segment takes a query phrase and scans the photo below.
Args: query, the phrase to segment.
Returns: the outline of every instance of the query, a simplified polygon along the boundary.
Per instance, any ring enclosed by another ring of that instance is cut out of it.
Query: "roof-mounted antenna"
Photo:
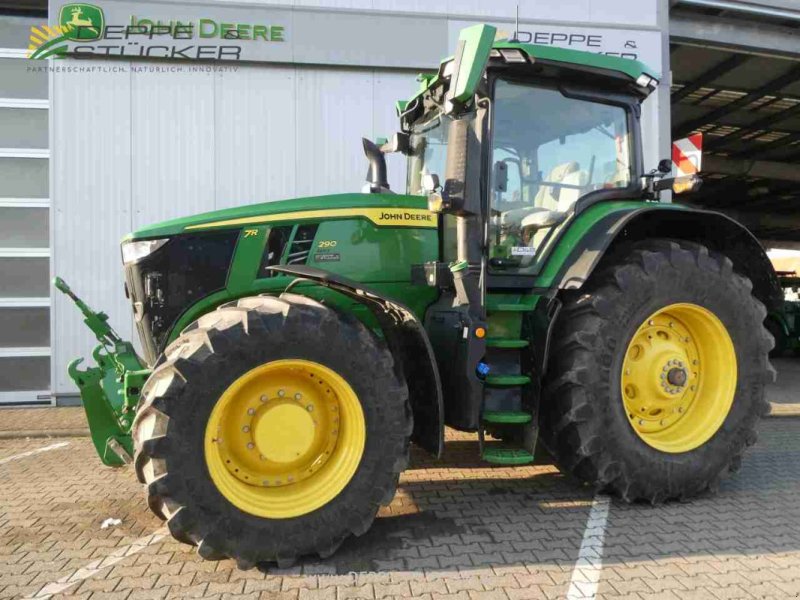
[[[519,3],[516,4],[515,24],[515,28],[512,37],[507,41],[512,42],[519,42],[518,36],[519,28]]]

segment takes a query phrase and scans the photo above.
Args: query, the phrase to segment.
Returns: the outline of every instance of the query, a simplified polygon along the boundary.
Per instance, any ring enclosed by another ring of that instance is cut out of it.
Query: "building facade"
[[[535,2],[459,0],[420,1],[364,0],[277,3],[216,1],[194,2],[130,2],[95,0],[91,5],[53,0],[46,11],[50,28],[78,23],[76,31],[87,31],[97,24],[92,8],[100,9],[108,37],[74,41],[73,52],[92,53],[93,57],[38,61],[25,58],[28,38],[19,32],[46,21],[35,16],[2,17],[0,67],[15,75],[0,97],[0,175],[6,189],[0,193],[0,270],[5,274],[0,289],[0,402],[71,402],[76,391],[65,369],[75,356],[88,356],[95,342],[71,303],[47,285],[50,275],[61,275],[91,306],[105,311],[122,337],[133,336],[131,308],[123,293],[119,241],[127,232],[156,221],[235,205],[361,189],[367,167],[359,138],[388,136],[396,130],[395,102],[415,92],[417,73],[435,70],[440,60],[452,53],[460,28],[484,21],[513,33],[518,6],[520,31],[529,32],[534,42],[637,58],[668,74],[667,0],[539,0]],[[669,77],[662,77],[660,90],[645,102],[644,141],[648,166],[669,154]],[[405,189],[405,164],[399,156],[388,160],[391,189]],[[188,26],[195,36],[184,41],[157,32]],[[126,39],[123,33],[131,25],[151,33]]]

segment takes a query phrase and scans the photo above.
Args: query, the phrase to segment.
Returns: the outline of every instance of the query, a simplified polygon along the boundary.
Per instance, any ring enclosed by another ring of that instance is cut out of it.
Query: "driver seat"
[[[560,195],[566,191],[558,187],[542,184],[540,186],[534,201],[535,206],[552,210],[558,210]],[[556,184],[564,182],[564,179],[573,173],[579,171],[579,164],[575,161],[572,161],[560,164],[553,168],[545,181]]]

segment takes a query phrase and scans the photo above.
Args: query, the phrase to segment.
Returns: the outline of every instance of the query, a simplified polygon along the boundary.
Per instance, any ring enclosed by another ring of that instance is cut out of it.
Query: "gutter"
[[[785,20],[800,21],[800,11],[760,6],[738,2],[733,0],[676,0],[672,6],[682,6],[704,8],[712,8],[722,10],[726,10],[743,14],[766,17]]]

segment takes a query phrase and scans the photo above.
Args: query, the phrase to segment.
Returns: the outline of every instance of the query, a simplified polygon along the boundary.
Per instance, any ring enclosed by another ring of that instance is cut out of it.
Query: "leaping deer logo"
[[[64,30],[67,39],[77,41],[89,41],[102,38],[105,27],[105,17],[101,8],[92,4],[80,3],[64,4],[59,11],[59,24]]]
[[[66,23],[67,24],[77,28],[82,27],[89,31],[94,33],[94,35],[99,35],[99,32],[94,23],[89,19],[80,18],[84,11],[79,5],[70,10],[71,20]]]

